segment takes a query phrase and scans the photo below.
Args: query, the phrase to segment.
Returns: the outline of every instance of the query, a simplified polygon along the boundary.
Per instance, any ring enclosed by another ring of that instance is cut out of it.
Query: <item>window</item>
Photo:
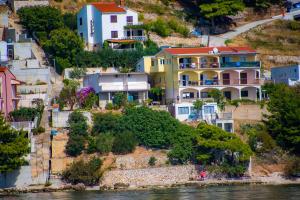
[[[245,91],[241,91],[241,97],[248,97],[248,91],[246,89]]]
[[[246,56],[241,56],[240,58],[240,62],[246,62],[247,61]]]
[[[127,23],[133,23],[133,16],[127,16],[126,19]]]
[[[118,38],[118,31],[111,31],[111,38]]]
[[[260,78],[260,74],[259,71],[256,71],[256,79],[259,79]]]
[[[79,20],[79,24],[82,25],[82,17],[80,17]]]
[[[117,15],[111,15],[110,19],[111,23],[117,23]]]
[[[81,31],[80,36],[82,39],[83,37],[83,33]]]
[[[214,112],[214,106],[204,106],[204,114],[213,114]]]
[[[95,21],[91,20],[90,21],[91,35],[95,34],[94,33],[94,22]]]
[[[201,98],[208,98],[208,92],[201,92]]]
[[[178,107],[178,114],[180,115],[184,115],[189,114],[189,107]]]
[[[163,65],[165,64],[165,60],[164,59],[160,59],[160,64]]]
[[[227,132],[232,132],[232,127],[233,129],[232,123],[224,123],[224,130]]]
[[[155,66],[155,61],[153,60],[151,60],[151,65],[152,67]]]
[[[115,78],[118,78],[120,76],[116,75],[115,74]]]

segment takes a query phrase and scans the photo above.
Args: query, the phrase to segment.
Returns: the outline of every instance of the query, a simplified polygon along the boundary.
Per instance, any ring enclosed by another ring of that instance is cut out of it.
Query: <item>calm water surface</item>
[[[197,187],[186,187],[170,189],[160,190],[131,191],[113,192],[86,191],[84,192],[66,192],[48,193],[26,194],[16,196],[4,197],[0,197],[1,200],[32,200],[30,199],[47,200],[59,199],[66,200],[136,200],[193,200],[217,200],[221,199],[224,200],[230,199],[242,200],[247,199],[276,200],[300,200],[300,185],[276,186],[264,186],[260,185],[252,186],[246,185],[248,186],[223,186]]]

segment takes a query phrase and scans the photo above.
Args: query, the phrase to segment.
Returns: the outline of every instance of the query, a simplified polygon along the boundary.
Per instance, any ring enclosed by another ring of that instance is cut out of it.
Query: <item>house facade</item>
[[[135,101],[141,103],[147,99],[148,99],[148,93],[150,86],[148,83],[148,79],[147,74],[143,73],[112,73],[107,72],[103,73],[99,73],[87,75],[83,78],[83,87],[92,87],[99,96],[99,104],[101,108],[105,107],[107,103],[112,103],[114,98],[114,94],[121,92],[126,93],[129,102]]]
[[[300,83],[300,65],[293,65],[289,66],[275,67],[271,68],[271,80],[275,83],[284,83],[290,86],[292,86]]]
[[[192,102],[197,99],[205,99],[209,98],[209,92],[213,89],[217,89],[221,91],[226,98],[230,100],[239,99],[246,99],[257,100],[261,99],[261,86],[262,82],[260,73],[261,63],[257,60],[256,51],[247,47],[206,47],[202,48],[169,48],[163,49],[154,56],[145,57],[140,60],[137,65],[138,71],[144,72],[150,75],[150,82],[152,87],[159,87],[165,90],[165,100],[166,104],[177,103]]]
[[[143,30],[139,29],[128,28],[127,26],[138,25],[138,13],[132,10],[125,7],[125,1],[121,0],[119,5],[113,2],[99,2],[91,3],[86,5],[78,12],[77,17],[77,21],[78,33],[84,41],[87,49],[91,50],[103,47],[103,44],[106,40],[112,48],[121,48],[121,46],[125,46],[130,47],[137,41],[143,41],[145,38]]]
[[[7,117],[9,113],[17,108],[20,99],[17,95],[17,85],[20,85],[20,81],[16,80],[16,77],[12,74],[8,68],[4,67],[0,67],[0,112],[6,117]]]

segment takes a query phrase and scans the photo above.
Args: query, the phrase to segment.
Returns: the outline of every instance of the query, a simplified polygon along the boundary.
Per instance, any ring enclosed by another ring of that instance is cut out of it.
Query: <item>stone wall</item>
[[[49,5],[49,1],[47,0],[26,0],[28,1],[24,0],[22,1],[10,0],[9,3],[10,3],[12,7],[14,12],[17,12],[20,8],[24,7],[37,6],[47,6]]]
[[[225,112],[232,112],[234,121],[235,120],[246,120],[261,121],[263,118],[263,114],[267,114],[267,112],[266,108],[261,109],[260,105],[252,104],[254,105],[239,105],[238,107],[232,106],[226,106],[224,113]]]
[[[175,166],[155,168],[134,169],[130,170],[114,170],[105,172],[100,184],[100,187],[115,188],[119,185],[122,185],[131,188],[158,186],[169,186],[175,184],[184,184],[193,179],[197,176],[197,171],[195,165],[185,165],[183,166]]]
[[[69,115],[74,111],[62,111],[58,112],[54,111],[52,113],[52,127],[57,128],[64,128],[69,127],[69,124],[67,123]],[[90,127],[92,124],[92,117],[90,112],[82,112],[85,117],[87,118],[87,122]]]

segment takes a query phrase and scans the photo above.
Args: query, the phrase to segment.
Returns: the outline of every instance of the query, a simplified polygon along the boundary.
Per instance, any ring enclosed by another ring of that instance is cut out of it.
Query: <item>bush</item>
[[[291,158],[286,165],[284,169],[284,172],[285,176],[290,177],[300,177],[300,157],[293,157],[295,158]]]
[[[96,151],[102,154],[106,154],[112,151],[112,149],[114,142],[114,136],[110,133],[104,133],[106,134],[101,134],[97,136],[95,141],[96,145]]]
[[[176,19],[172,19],[168,21],[168,25],[170,29],[171,29],[175,32],[180,34],[185,37],[188,37],[189,36],[189,32],[190,32],[188,28],[184,25],[183,26],[183,22],[175,20]]]
[[[88,124],[87,123],[86,118],[81,112],[75,111],[69,115],[69,117],[68,122],[70,126],[70,129],[69,134],[72,135],[76,135],[87,136],[88,132],[87,133],[88,128]]]
[[[73,124],[79,123],[87,120],[85,116],[80,112],[79,111],[75,111],[73,112],[69,115],[68,122],[70,125]]]
[[[109,113],[96,113],[98,114],[94,114],[93,117],[94,124],[92,129],[92,133],[93,135],[97,135],[101,133],[110,132],[116,132],[119,130],[120,126],[120,122],[121,116],[117,114]]]
[[[116,154],[125,154],[133,152],[137,144],[137,143],[136,139],[133,134],[129,132],[123,132],[125,133],[120,133],[116,135],[113,143],[112,152]]]
[[[45,128],[44,128],[40,126],[37,128],[32,129],[32,131],[33,135],[37,135],[41,133],[44,133],[45,132]]]
[[[114,109],[114,105],[111,103],[107,103],[105,107],[106,110],[113,110]]]
[[[293,21],[289,21],[288,26],[289,29],[294,30],[300,30],[300,23],[296,21],[292,20]]]
[[[70,156],[75,156],[73,157],[80,155],[84,149],[85,139],[83,136],[79,135],[69,135],[69,139],[66,145],[66,150],[65,148],[66,153]]]
[[[122,92],[120,92],[116,93],[113,97],[113,103],[116,107],[117,108],[121,108],[121,107],[126,105],[127,101],[127,96],[126,94]]]
[[[82,183],[89,186],[97,185],[101,176],[99,170],[102,165],[102,161],[98,158],[94,157],[87,162],[85,162],[82,160],[77,161],[72,163],[62,174],[62,178],[69,183],[74,184]]]
[[[157,159],[155,157],[151,156],[148,162],[149,166],[155,166]]]
[[[14,120],[12,121],[18,121],[16,122],[23,121],[33,121],[35,117],[39,115],[39,110],[36,108],[30,108],[24,107],[20,107],[20,108],[9,113],[10,117]]]
[[[149,108],[144,107],[132,108],[126,108],[123,116],[121,119],[121,126],[126,130],[133,133],[137,138],[140,144],[148,147],[159,148],[166,148],[170,147],[170,139],[171,135],[175,132],[180,124],[177,120],[172,117],[168,112],[162,111],[155,111]]]
[[[160,36],[162,37],[166,37],[170,35],[171,33],[171,31],[167,23],[162,18],[158,18],[157,20],[151,23],[151,31],[152,31],[156,33]]]

